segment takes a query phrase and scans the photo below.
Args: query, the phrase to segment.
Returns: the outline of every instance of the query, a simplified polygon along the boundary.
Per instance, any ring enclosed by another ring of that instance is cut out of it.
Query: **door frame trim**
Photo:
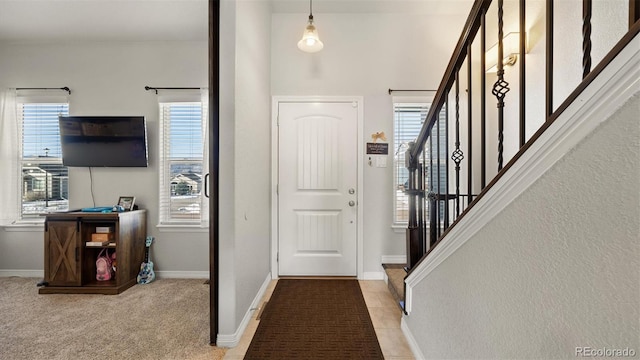
[[[363,247],[364,243],[363,237],[364,223],[363,219],[364,199],[364,179],[363,175],[364,165],[364,96],[272,96],[271,144],[271,273],[273,279],[278,279],[279,275],[277,262],[279,234],[278,229],[279,218],[278,207],[279,209],[277,187],[279,181],[278,174],[279,165],[278,160],[278,147],[279,143],[278,130],[279,103],[309,103],[314,102],[337,103],[349,103],[356,102],[358,111],[357,128],[357,182],[358,190],[357,199],[356,262],[357,279],[364,279],[364,251]]]

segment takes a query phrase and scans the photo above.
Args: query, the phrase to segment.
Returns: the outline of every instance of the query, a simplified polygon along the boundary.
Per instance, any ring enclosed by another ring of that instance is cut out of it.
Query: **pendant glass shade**
[[[298,43],[297,45],[300,50],[311,53],[317,52],[323,49],[324,44],[320,40],[315,25],[313,25],[313,17],[311,14],[309,17],[309,21],[303,33],[302,39]]]

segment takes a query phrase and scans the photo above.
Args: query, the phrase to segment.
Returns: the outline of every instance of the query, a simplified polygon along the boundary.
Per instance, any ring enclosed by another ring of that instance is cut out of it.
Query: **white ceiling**
[[[208,0],[0,0],[0,41],[152,41],[175,40],[207,40]],[[468,14],[472,0],[314,0],[313,5],[313,13],[397,13]],[[271,2],[273,13],[309,13],[309,0],[256,0]]]
[[[468,15],[473,0],[313,0],[313,13],[408,13],[431,14],[461,14]],[[272,0],[272,9],[273,13],[308,13],[310,5],[309,0]]]
[[[21,41],[50,41],[73,40],[101,41],[138,40],[142,41],[165,40],[207,40],[208,13],[206,0],[0,0],[0,40]]]

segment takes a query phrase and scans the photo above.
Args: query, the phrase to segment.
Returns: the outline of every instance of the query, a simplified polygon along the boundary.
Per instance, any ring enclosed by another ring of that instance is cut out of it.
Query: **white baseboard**
[[[425,358],[420,349],[418,343],[414,337],[405,321],[404,315],[401,320],[401,329],[403,333],[413,355],[416,360],[424,360]]]
[[[363,277],[359,280],[384,280],[384,271],[380,271],[376,272],[364,272]]]
[[[383,255],[381,258],[381,264],[406,264],[406,255]],[[365,272],[360,280],[382,280],[386,281],[386,272],[382,269],[379,271]]]
[[[216,346],[219,347],[232,348],[237,346],[251,319],[255,310],[259,308],[260,302],[264,296],[269,285],[272,280],[272,275],[269,273],[255,297],[250,306],[247,310],[237,330],[232,334],[217,334],[216,341]]]
[[[16,276],[14,277],[36,278],[43,278],[44,276],[44,270],[0,270],[0,277],[11,277]]]
[[[405,255],[383,255],[381,258],[381,263],[384,264],[406,264],[407,260],[407,256]]]
[[[181,279],[209,279],[210,275],[209,271],[155,271],[156,275],[159,279],[163,278],[168,279],[168,278]]]

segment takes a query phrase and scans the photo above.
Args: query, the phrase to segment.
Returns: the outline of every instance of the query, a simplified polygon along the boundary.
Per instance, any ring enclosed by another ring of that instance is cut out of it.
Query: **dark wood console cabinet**
[[[39,289],[39,294],[64,293],[118,294],[135,284],[140,265],[144,259],[146,228],[146,210],[137,210],[133,211],[106,213],[74,212],[50,214],[46,216],[44,238],[44,286]],[[116,271],[114,277],[107,281],[96,281],[96,260],[101,250],[105,247],[116,253]],[[96,227],[112,227],[115,246],[87,246],[86,242],[91,241],[92,234],[96,232]]]

